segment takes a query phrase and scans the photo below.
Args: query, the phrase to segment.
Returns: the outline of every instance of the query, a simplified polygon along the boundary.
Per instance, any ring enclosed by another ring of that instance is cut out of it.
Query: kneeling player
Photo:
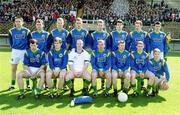
[[[105,49],[105,44],[104,40],[98,40],[98,49],[93,52],[91,58],[92,71],[92,83],[93,89],[94,91],[93,96],[97,96],[97,86],[96,88],[97,82],[97,78],[98,76],[104,79],[104,78],[106,79],[106,83],[105,96],[109,96],[109,92],[111,84],[111,75],[110,71],[111,63],[111,53],[106,50]]]
[[[147,53],[143,51],[144,45],[145,44],[141,41],[138,41],[137,44],[137,51],[133,52],[132,51],[131,58],[131,73],[130,71],[131,75],[131,86],[134,91],[133,94],[133,96],[138,96],[141,92],[141,82],[145,79],[143,78],[148,78],[148,83],[147,90],[150,90],[154,82],[152,81],[154,81],[153,77],[150,77],[148,70],[147,72],[148,64],[148,55]],[[137,90],[136,87],[136,80],[137,79],[138,84],[137,86]]]
[[[46,75],[46,79],[47,85],[49,89],[50,93],[49,97],[51,98],[55,98],[54,97],[53,87],[52,78],[59,78],[58,88],[56,97],[60,96],[60,94],[64,84],[64,81],[66,73],[66,68],[68,60],[68,58],[67,51],[61,48],[62,42],[62,38],[57,37],[57,38],[54,39],[54,49],[53,49],[49,52],[48,57],[49,66],[50,70],[47,71]]]
[[[31,39],[30,42],[30,49],[26,50],[26,52],[24,56],[24,70],[18,73],[18,83],[20,91],[20,96],[19,94],[18,99],[20,99],[24,98],[24,87],[23,78],[30,78],[34,81],[32,82],[34,83],[36,82],[36,78],[39,77],[40,77],[40,79],[37,87],[37,89],[35,85],[37,84],[33,84],[33,87],[35,88],[33,88],[35,92],[35,97],[38,98],[39,98],[41,91],[42,90],[45,78],[45,73],[43,67],[44,69],[44,67],[47,63],[44,52],[38,49],[38,44],[37,40],[33,39]]]
[[[91,82],[91,78],[90,74],[87,70],[88,66],[90,62],[90,56],[87,51],[86,52],[83,48],[83,44],[84,44],[82,39],[77,39],[76,44],[76,49],[72,49],[72,50],[69,55],[69,58],[68,63],[70,67],[70,71],[67,74],[66,79],[66,83],[70,90],[70,96],[74,96],[74,89],[72,80],[76,77],[82,77],[83,79],[83,89],[82,91],[83,95],[88,95],[88,87]]]
[[[158,93],[159,89],[166,90],[169,88],[167,81],[168,82],[170,78],[170,76],[167,64],[166,64],[165,60],[161,59],[160,58],[160,53],[161,53],[159,49],[155,48],[153,54],[154,52],[154,58],[149,61],[149,65],[148,68],[154,78],[154,84],[152,94],[152,96],[156,96]]]
[[[123,86],[121,86],[123,90],[123,92],[128,93],[129,88],[130,84],[130,73],[128,69],[129,69],[130,63],[130,54],[129,52],[125,50],[125,42],[123,41],[119,41],[118,46],[118,50],[114,51],[112,54],[112,81],[114,89],[114,96],[117,96],[117,78],[119,77],[121,78],[121,82],[123,82]]]

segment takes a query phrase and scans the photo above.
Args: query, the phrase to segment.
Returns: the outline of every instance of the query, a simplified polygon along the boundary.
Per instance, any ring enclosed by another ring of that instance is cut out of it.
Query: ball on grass
[[[121,102],[126,102],[128,99],[128,95],[126,93],[122,92],[118,94],[118,100]]]

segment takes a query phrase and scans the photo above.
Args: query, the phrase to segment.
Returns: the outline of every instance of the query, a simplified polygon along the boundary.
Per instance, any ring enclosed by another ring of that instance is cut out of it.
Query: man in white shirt
[[[88,87],[91,82],[91,78],[90,74],[87,70],[88,66],[90,62],[90,56],[87,51],[86,52],[83,48],[83,43],[82,39],[77,39],[76,44],[76,48],[71,51],[69,55],[68,63],[70,70],[67,74],[66,79],[66,83],[70,90],[70,96],[74,96],[74,91],[73,84],[72,80],[76,77],[82,77],[83,79],[83,89],[82,91],[83,95],[87,95],[88,93]]]

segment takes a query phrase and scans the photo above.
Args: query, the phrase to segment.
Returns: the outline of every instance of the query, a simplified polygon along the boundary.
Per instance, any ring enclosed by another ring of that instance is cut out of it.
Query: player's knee
[[[83,74],[83,78],[89,81],[91,81],[91,75],[87,72]]]
[[[62,75],[63,79],[66,74],[66,72],[60,72],[60,78]]]
[[[106,78],[107,80],[111,80],[111,73],[109,72],[107,73],[106,74]]]
[[[66,80],[67,81],[73,78],[73,75],[70,71],[66,76],[65,78]]]
[[[150,84],[148,85],[153,85],[154,83],[154,79],[153,78],[149,78],[148,83]]]
[[[63,75],[64,74],[61,75],[60,73],[59,78],[59,79],[63,80],[65,78],[65,74]]]
[[[118,74],[116,73],[118,72],[113,71],[112,73],[112,77],[113,79],[117,79]]]
[[[97,72],[94,71],[91,73],[92,79],[96,79],[97,75]]]

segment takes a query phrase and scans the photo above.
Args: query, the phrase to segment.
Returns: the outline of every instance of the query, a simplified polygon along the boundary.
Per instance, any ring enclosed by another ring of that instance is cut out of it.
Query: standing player
[[[138,41],[137,44],[137,51],[133,52],[131,55],[131,72],[130,70],[131,76],[131,86],[134,92],[133,91],[133,96],[138,96],[141,92],[141,85],[140,85],[144,79],[144,78],[148,78],[149,79],[148,84],[147,90],[148,90],[152,87],[153,83],[153,78],[149,76],[147,72],[148,66],[148,55],[144,50],[143,52],[144,47],[144,43],[142,41]],[[138,84],[137,86],[137,90],[136,87],[136,77],[137,79]]]
[[[104,78],[106,79],[106,83],[105,96],[109,96],[109,92],[111,84],[111,75],[110,71],[111,63],[111,53],[109,51],[105,50],[105,41],[103,40],[98,40],[98,49],[93,52],[91,56],[92,73],[91,76],[92,74],[92,85],[94,92],[93,91],[93,96],[97,97],[97,78],[98,76],[104,79]]]
[[[70,45],[70,49],[76,48],[76,43],[77,39],[82,39],[83,41],[83,47],[84,49],[88,49],[89,50],[91,42],[91,39],[89,33],[86,29],[82,28],[83,22],[81,18],[77,18],[76,21],[75,25],[76,27],[70,31],[68,38],[68,42]]]
[[[123,80],[124,82],[123,86],[121,83],[121,90],[122,88],[123,92],[128,93],[129,88],[130,84],[130,74],[129,70],[130,64],[130,54],[129,52],[125,50],[125,41],[120,40],[118,44],[118,50],[117,50],[113,52],[112,53],[112,80],[114,91],[114,96],[117,96],[117,78],[120,77],[122,82]]]
[[[111,32],[109,37],[110,37],[111,44],[110,42],[111,47],[111,51],[115,51],[118,50],[118,43],[120,40],[126,42],[124,43],[127,44],[128,34],[127,32],[123,31],[124,23],[122,20],[118,20],[116,23],[116,31],[113,31]],[[121,86],[125,85],[124,84],[124,80],[121,80]],[[128,49],[128,46],[126,45],[125,48],[126,49]]]
[[[26,52],[24,56],[24,70],[22,70],[22,71],[18,73],[18,82],[20,93],[20,95],[18,95],[18,99],[23,99],[24,97],[24,89],[23,78],[30,78],[34,81],[37,77],[41,77],[40,78],[37,88],[36,87],[37,86],[34,86],[35,88],[35,98],[39,98],[41,91],[42,90],[45,78],[45,72],[43,68],[44,68],[44,67],[47,63],[47,61],[45,57],[45,53],[37,48],[38,46],[38,41],[34,39],[31,39],[30,42],[30,49],[26,50]]]
[[[125,42],[126,44],[127,41],[128,33],[124,31],[123,32],[124,22],[122,20],[118,20],[116,23],[116,30],[111,32],[110,34],[110,38],[111,44],[110,42],[111,48],[111,50],[114,51],[118,50],[118,43],[120,40]],[[125,48],[127,49],[129,48],[126,48],[127,46]]]
[[[66,50],[62,48],[61,47],[61,46],[63,42],[62,38],[56,37],[54,40],[54,48],[51,50],[50,51],[48,55],[49,68],[51,68],[47,71],[46,76],[46,82],[49,89],[50,93],[49,97],[51,98],[55,98],[54,97],[53,87],[52,78],[56,77],[54,78],[59,78],[58,88],[56,97],[60,96],[60,94],[64,84],[64,81],[66,73],[66,68],[68,60],[68,55]]]
[[[83,40],[81,39],[77,39],[76,42],[76,49],[72,49],[72,50],[69,55],[69,59],[68,62],[70,69],[71,70],[67,73],[66,78],[66,83],[67,85],[70,89],[70,96],[73,96],[74,94],[74,89],[72,79],[74,79],[76,77],[82,77],[83,79],[83,89],[82,91],[83,95],[88,95],[88,87],[91,82],[91,78],[90,74],[87,70],[88,66],[90,62],[90,56],[87,51],[83,49]]]
[[[132,51],[136,51],[137,50],[136,45],[137,47],[137,41],[143,41],[144,45],[144,49],[143,50],[148,53],[149,53],[149,39],[147,34],[148,33],[142,30],[142,25],[143,27],[142,21],[138,20],[135,22],[135,31],[130,32],[127,42],[127,45],[126,43],[128,50],[132,52]]]
[[[148,70],[152,73],[153,74],[151,74],[153,78],[154,76],[155,81],[154,79],[154,84],[153,91],[151,96],[156,96],[158,94],[159,90],[159,89],[166,90],[168,89],[168,85],[167,81],[168,82],[170,78],[170,76],[167,64],[166,64],[165,60],[160,58],[161,56],[161,50],[160,50],[156,48],[155,48],[153,52],[153,57],[155,58],[152,58],[149,62]]]
[[[104,32],[105,25],[104,21],[100,19],[97,21],[97,30],[95,32],[91,33],[91,40],[92,40],[91,44],[92,42],[91,47],[93,51],[94,49],[94,51],[98,49],[97,47],[98,45],[98,40],[104,40],[105,45],[105,49],[111,50],[109,49],[111,49],[110,45],[111,47],[111,42],[109,36],[109,35],[105,30]],[[103,90],[104,86],[104,82],[105,82],[103,78],[101,81],[102,82],[101,87]]]
[[[164,59],[164,55],[167,54],[168,51],[166,47],[168,47],[168,45],[166,39],[166,34],[164,32],[160,31],[161,29],[161,22],[157,21],[156,23],[155,21],[154,27],[154,31],[153,31],[149,34],[150,46],[150,54],[151,52],[150,57],[151,60],[153,57],[153,53],[154,55],[153,51],[156,47],[157,48],[161,51],[160,54],[160,58],[163,59]]]
[[[135,31],[130,32],[129,36],[128,37],[126,47],[128,51],[132,52],[137,50],[136,45],[137,47],[137,42],[139,41],[143,41],[144,47],[144,49],[143,50],[147,53],[149,54],[150,50],[149,52],[149,40],[147,32],[142,30],[143,23],[141,22],[143,21],[137,20],[135,23]],[[141,84],[138,85],[142,85],[141,86],[143,89],[144,82],[143,80]]]
[[[53,42],[56,37],[62,38],[62,43],[61,48],[64,50],[68,50],[69,48],[68,40],[67,40],[69,33],[66,29],[62,28],[64,27],[64,22],[63,18],[58,18],[56,23],[56,27],[58,28],[53,29],[50,34],[47,40],[47,49],[50,49],[52,46]],[[54,80],[54,87],[56,87],[57,81],[56,77]],[[64,85],[64,90],[68,90],[67,89]]]
[[[92,50],[97,50],[98,49],[97,45],[98,47],[98,40],[104,40],[105,45],[105,49],[111,50],[109,49],[111,48],[110,45],[111,41],[110,40],[109,35],[105,30],[104,32],[105,25],[104,21],[100,19],[97,21],[97,30],[95,32],[91,33],[92,41],[92,45],[91,46]]]
[[[31,35],[32,38],[37,40],[38,42],[38,48],[46,53],[51,49],[49,47],[49,50],[46,46],[47,44],[47,40],[49,36],[49,34],[46,30],[45,32],[43,28],[44,28],[44,23],[42,19],[37,19],[36,22],[36,28],[37,30],[32,32]]]
[[[12,74],[12,78],[11,85],[10,85],[8,90],[13,90],[15,87],[16,75],[17,67],[19,63],[19,61],[22,61],[23,62],[25,50],[29,47],[29,39],[31,38],[30,35],[30,30],[24,27],[23,26],[23,18],[21,17],[15,17],[15,27],[13,27],[13,28],[9,30],[8,36],[11,49],[12,49],[11,58],[11,64],[12,68],[11,70]],[[26,81],[27,87],[27,89],[30,89],[29,84],[29,80]]]
[[[57,37],[62,38],[62,43],[61,48],[64,49],[69,49],[69,44],[67,44],[67,38],[69,34],[69,32],[65,29],[63,28],[64,24],[64,22],[63,18],[58,18],[56,23],[56,27],[58,28],[53,29],[51,32],[47,41],[47,45],[48,49],[50,49],[52,45],[55,38]]]

